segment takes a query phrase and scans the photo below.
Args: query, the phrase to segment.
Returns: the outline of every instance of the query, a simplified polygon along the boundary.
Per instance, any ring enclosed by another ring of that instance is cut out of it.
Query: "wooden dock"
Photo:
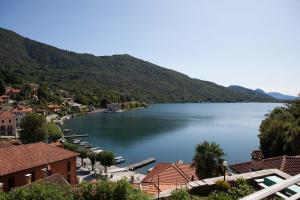
[[[65,138],[69,138],[80,137],[88,137],[88,134],[75,134],[73,135],[64,135]]]
[[[139,168],[140,168],[156,161],[156,159],[154,158],[149,158],[147,159],[142,161],[129,165],[126,167],[125,168],[132,171],[133,170]]]

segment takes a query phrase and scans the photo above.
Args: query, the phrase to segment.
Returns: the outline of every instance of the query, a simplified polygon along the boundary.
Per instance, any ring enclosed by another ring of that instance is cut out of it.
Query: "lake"
[[[258,136],[260,123],[273,108],[282,104],[264,103],[191,103],[189,104],[154,104],[147,108],[128,112],[118,113],[95,113],[73,118],[65,122],[64,128],[69,128],[77,134],[89,134],[89,137],[83,139],[83,140],[107,150],[113,151],[118,156],[122,156],[126,158],[124,165],[151,157],[155,157],[158,162],[175,162],[180,159],[186,162],[191,162],[196,144],[203,142],[204,140],[213,141],[221,145],[226,154],[226,158],[230,164],[249,160],[251,151],[259,147],[259,143]],[[152,166],[148,166],[141,171],[144,171]]]

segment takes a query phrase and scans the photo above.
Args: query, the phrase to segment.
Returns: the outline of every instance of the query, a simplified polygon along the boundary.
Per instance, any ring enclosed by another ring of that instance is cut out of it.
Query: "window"
[[[71,161],[68,161],[67,164],[67,172],[70,172],[71,170]]]
[[[69,174],[68,173],[67,178],[68,183],[71,183],[71,175]]]
[[[2,123],[4,123],[4,120],[2,120]]]
[[[11,119],[10,118],[9,123],[11,123]]]
[[[8,190],[10,190],[15,187],[15,178],[13,177],[9,177],[8,180]]]
[[[5,126],[1,126],[1,130],[4,131],[5,131]]]

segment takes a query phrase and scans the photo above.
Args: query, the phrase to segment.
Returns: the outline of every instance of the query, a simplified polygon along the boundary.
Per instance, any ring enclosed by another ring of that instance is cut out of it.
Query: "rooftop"
[[[230,166],[230,168],[236,172],[240,173],[244,173],[254,171],[265,169],[278,169],[292,176],[296,175],[300,173],[300,155],[294,156],[289,156],[283,155],[285,156],[282,156],[270,158],[259,160],[254,160],[247,162],[235,164]]]
[[[53,146],[45,143],[40,142],[38,143],[28,144],[8,147],[4,148],[0,148],[0,176],[13,173],[15,172],[24,170],[43,165],[48,163],[52,163],[58,161],[63,160],[77,156],[78,154],[74,152],[58,147]]]
[[[22,106],[17,106],[19,107],[15,107],[12,111],[13,112],[32,112],[32,108],[30,108]]]
[[[13,112],[7,111],[3,111],[1,112],[0,110],[0,117],[6,118],[10,118],[15,116],[15,114],[11,113]]]

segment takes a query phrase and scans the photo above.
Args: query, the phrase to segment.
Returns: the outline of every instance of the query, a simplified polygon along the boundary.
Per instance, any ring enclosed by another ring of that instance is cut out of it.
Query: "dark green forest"
[[[62,89],[70,92],[71,94],[84,96],[89,98],[104,99],[114,102],[138,101],[151,103],[166,102],[201,102],[205,101],[216,102],[271,102],[276,100],[266,96],[257,96],[250,93],[237,91],[218,85],[214,83],[191,78],[181,73],[161,67],[143,60],[135,58],[129,55],[97,56],[89,54],[81,54],[59,49],[21,36],[11,31],[0,28],[0,77],[4,84],[15,85],[32,82],[40,84],[55,90]]]
[[[300,100],[296,100],[286,104],[286,106],[282,107],[275,108],[270,114],[268,114],[266,119],[261,123],[259,136],[261,149],[265,157],[272,157],[286,155],[300,155]]]

